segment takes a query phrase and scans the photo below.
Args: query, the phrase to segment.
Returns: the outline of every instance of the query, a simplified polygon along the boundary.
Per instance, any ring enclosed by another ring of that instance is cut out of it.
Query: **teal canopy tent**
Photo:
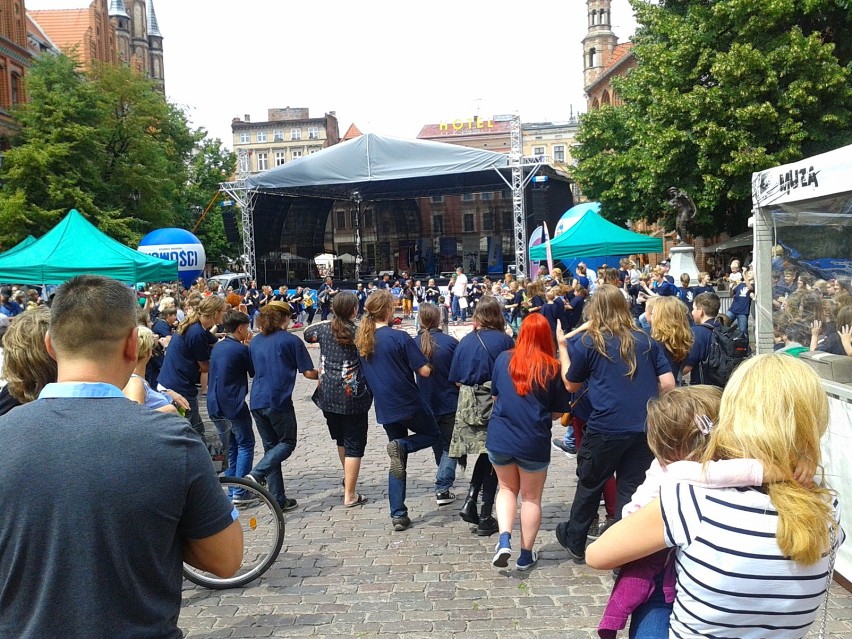
[[[75,276],[83,274],[96,274],[106,276],[127,283],[152,281],[159,282],[178,280],[178,262],[165,260],[138,252],[110,238],[85,219],[77,210],[72,209],[63,220],[41,238],[22,248],[14,247],[0,256],[0,282],[37,285],[48,284],[59,284]]]
[[[29,246],[37,241],[35,237],[29,234],[26,238],[8,250],[0,254],[0,256],[5,256],[10,255],[16,252]]]
[[[609,222],[597,213],[600,209],[599,202],[577,206],[575,215],[571,209],[560,221],[556,228],[567,227],[563,232],[548,243],[541,244],[530,249],[530,260],[547,260],[547,244],[551,249],[553,259],[564,259],[645,253],[657,253],[663,251],[663,240],[633,232]]]

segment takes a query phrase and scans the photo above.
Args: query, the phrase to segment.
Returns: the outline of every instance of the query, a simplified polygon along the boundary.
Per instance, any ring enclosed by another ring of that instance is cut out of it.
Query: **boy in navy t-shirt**
[[[748,322],[751,305],[751,301],[754,296],[754,277],[752,270],[745,272],[744,281],[736,285],[732,292],[732,299],[730,308],[726,313],[727,317],[733,321],[736,321],[739,330],[747,339],[748,335]]]

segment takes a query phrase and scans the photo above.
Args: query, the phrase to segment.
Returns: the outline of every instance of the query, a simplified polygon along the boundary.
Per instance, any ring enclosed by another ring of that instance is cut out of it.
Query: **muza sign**
[[[809,186],[818,187],[819,185],[817,176],[819,172],[814,170],[813,166],[783,171],[779,173],[779,185],[781,193],[784,194],[796,189]]]

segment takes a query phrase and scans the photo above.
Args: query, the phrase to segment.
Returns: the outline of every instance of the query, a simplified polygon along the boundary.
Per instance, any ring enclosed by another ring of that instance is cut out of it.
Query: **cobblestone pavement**
[[[554,537],[555,524],[567,518],[575,484],[575,461],[554,450],[543,499],[543,520],[536,546],[542,556],[538,566],[527,574],[489,566],[497,537],[476,537],[457,514],[470,477],[459,473],[455,490],[460,499],[453,505],[437,507],[434,497],[434,461],[429,450],[410,456],[407,502],[414,526],[403,532],[392,531],[387,502],[387,438],[371,412],[371,427],[358,490],[370,499],[363,507],[342,508],[341,468],[322,415],[309,400],[315,383],[300,377],[294,395],[299,431],[299,445],[284,467],[287,495],[298,499],[299,507],[285,514],[287,528],[284,547],[276,563],[261,579],[243,588],[214,592],[185,582],[179,625],[189,638],[233,637],[427,637],[461,635],[472,638],[596,638],[595,629],[612,585],[612,574],[573,564]],[[852,638],[852,596],[836,584],[832,588],[827,636],[837,639]],[[311,353],[316,362],[319,350],[311,348]],[[557,424],[554,437],[564,432]],[[261,453],[259,437],[256,462]]]

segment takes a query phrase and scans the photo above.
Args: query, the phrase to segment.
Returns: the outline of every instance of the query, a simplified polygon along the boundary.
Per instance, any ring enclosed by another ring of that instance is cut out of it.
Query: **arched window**
[[[593,9],[590,15],[590,26],[594,26],[596,23],[596,13]]]
[[[594,109],[599,108],[600,105],[598,99],[596,98],[595,97],[592,103],[592,108]]]
[[[600,9],[599,12],[599,24],[607,24],[607,22],[605,19],[605,13],[604,9]]]
[[[609,90],[605,90],[602,95],[601,100],[601,105],[610,105],[611,103],[610,95],[608,91]]]
[[[597,57],[597,53],[595,47],[589,49],[588,56],[588,61],[587,67],[592,68],[596,66]]]
[[[144,10],[141,2],[135,2],[133,10],[133,36],[140,38],[144,37],[146,28]]]

